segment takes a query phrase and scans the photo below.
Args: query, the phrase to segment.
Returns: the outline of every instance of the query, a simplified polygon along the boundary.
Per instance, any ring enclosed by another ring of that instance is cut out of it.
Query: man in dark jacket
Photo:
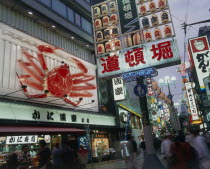
[[[62,153],[63,165],[63,169],[71,169],[69,168],[73,169],[74,167],[74,154],[72,150],[70,148],[70,142],[68,141],[67,140],[64,144],[63,150]]]
[[[40,140],[39,144],[40,144],[41,149],[39,153],[38,152],[39,160],[39,164],[38,168],[42,168],[46,166],[46,168],[50,160],[51,153],[49,148],[45,146],[47,146],[47,142],[46,144],[45,140]]]

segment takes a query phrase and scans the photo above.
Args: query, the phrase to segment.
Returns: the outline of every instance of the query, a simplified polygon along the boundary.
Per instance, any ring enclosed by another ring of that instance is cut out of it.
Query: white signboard
[[[111,126],[115,126],[115,117],[106,115],[90,114],[85,112],[81,112],[68,110],[61,110],[49,108],[44,108],[40,107],[23,105],[19,104],[9,103],[0,102],[0,108],[1,106],[0,113],[0,119],[18,120],[27,121],[47,122],[52,123],[56,123],[81,124],[100,125]]]
[[[37,143],[38,137],[39,136],[33,135],[29,136],[7,136],[6,140],[6,144],[12,145],[13,144],[32,144]]]
[[[187,94],[190,108],[192,116],[192,120],[194,121],[199,120],[198,112],[197,109],[195,101],[194,94],[192,88],[191,82],[187,82],[189,83],[185,83]]]
[[[125,99],[124,87],[123,82],[123,81],[122,77],[116,77],[118,78],[113,78],[112,81],[113,85],[114,99],[116,101]]]
[[[198,81],[199,79],[200,88],[201,90],[205,90],[205,87],[203,79],[209,76],[210,72],[210,67],[209,63],[210,55],[209,43],[207,37],[208,36],[201,36],[203,37],[199,37],[192,39],[189,40],[190,46],[192,53],[193,58],[195,67],[197,73]]]
[[[180,62],[180,56],[176,40],[171,40],[149,45],[150,46],[143,45],[137,48],[130,49],[126,49],[122,51],[119,53],[114,53],[111,55],[102,57],[97,59],[97,63],[98,67],[99,77],[103,77],[110,76],[132,71],[146,68],[151,67],[166,67],[172,65],[181,63]]]

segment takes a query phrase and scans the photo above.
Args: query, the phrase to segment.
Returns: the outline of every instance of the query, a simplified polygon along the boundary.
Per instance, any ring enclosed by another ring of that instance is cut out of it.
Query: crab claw
[[[55,50],[59,49],[64,50],[62,48],[50,46],[51,45],[40,45],[37,47],[40,52],[51,53],[55,53]]]

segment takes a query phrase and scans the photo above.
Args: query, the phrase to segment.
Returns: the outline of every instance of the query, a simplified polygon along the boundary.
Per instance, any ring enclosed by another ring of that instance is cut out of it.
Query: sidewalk
[[[101,164],[97,163],[89,164],[87,165],[86,169],[126,169],[126,166],[124,160],[114,160],[110,161],[105,161]],[[137,169],[141,169],[143,165],[144,159],[143,160],[143,156],[141,153],[139,156],[138,154],[137,161]],[[164,160],[162,160],[160,155],[158,155],[158,157],[163,165],[165,166]],[[155,165],[154,168],[155,169]]]

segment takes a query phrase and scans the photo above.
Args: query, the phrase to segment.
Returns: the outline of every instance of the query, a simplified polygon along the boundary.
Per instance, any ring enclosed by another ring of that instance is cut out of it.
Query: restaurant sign
[[[122,34],[123,34],[135,31],[140,29],[139,20],[136,4],[135,0],[118,0],[118,8],[120,19],[121,28]]]
[[[179,64],[180,62],[180,56],[176,40],[170,40],[172,41],[167,41],[161,42],[157,44],[153,44],[149,46],[143,45],[137,48],[123,50],[119,52],[119,54],[110,55],[100,58],[97,59],[97,63],[98,67],[99,77],[106,77],[133,71],[150,67],[156,67],[158,68],[167,67],[171,65]]]
[[[191,50],[194,62],[195,67],[197,74],[198,80],[200,85],[200,89],[201,91],[205,91],[204,78],[208,77],[210,73],[210,64],[209,66],[210,51],[209,44],[207,36],[201,36],[203,37],[199,37],[192,39],[189,40]]]
[[[115,117],[111,116],[99,115],[73,111],[69,110],[61,110],[49,108],[35,107],[36,106],[16,105],[18,104],[0,102],[0,108],[1,106],[0,113],[0,119],[18,120],[25,121],[33,121],[42,122],[70,124],[81,124],[100,125],[111,126],[115,126]]]
[[[7,136],[6,139],[6,143],[7,145],[18,144],[32,144],[37,143],[38,137],[39,136],[33,135],[28,135],[26,136]]]
[[[124,90],[123,79],[120,77],[116,77],[118,78],[114,78],[112,79],[113,87],[114,99],[115,101],[124,100],[125,98],[125,94]]]
[[[187,93],[189,104],[190,109],[192,117],[193,122],[194,121],[199,120],[199,118],[196,104],[193,91],[191,82],[187,82],[186,84],[185,82],[185,85]]]

